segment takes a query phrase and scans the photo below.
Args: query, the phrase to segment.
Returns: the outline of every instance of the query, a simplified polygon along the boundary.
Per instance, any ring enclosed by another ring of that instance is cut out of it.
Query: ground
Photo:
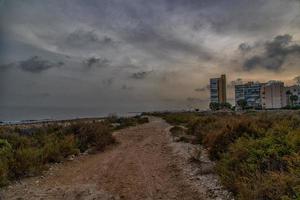
[[[1,191],[3,199],[76,199],[132,199],[136,200],[149,199],[164,199],[185,200],[208,199],[205,194],[204,188],[196,188],[186,176],[182,169],[182,164],[179,157],[175,155],[171,144],[170,135],[168,131],[170,125],[158,118],[150,118],[150,123],[124,129],[113,133],[119,143],[108,148],[104,151],[91,155],[80,156],[71,161],[67,161],[62,164],[53,165],[43,176],[30,178],[25,179],[8,187]]]

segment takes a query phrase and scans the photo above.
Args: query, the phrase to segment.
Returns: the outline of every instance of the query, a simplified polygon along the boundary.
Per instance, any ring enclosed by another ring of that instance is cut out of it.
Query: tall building
[[[280,81],[270,81],[267,83],[262,85],[261,90],[261,98],[262,108],[267,109],[276,109],[284,107],[284,99],[286,98],[284,88],[284,83]]]
[[[226,101],[226,76],[224,75],[220,75],[222,76],[218,78],[214,78],[210,79],[210,99],[212,103],[226,103],[227,99]]]
[[[261,108],[261,97],[260,99],[261,88],[263,84],[256,82],[249,82],[245,84],[235,85],[235,99],[237,108],[239,106],[238,103],[241,100],[245,100],[246,103],[247,101],[247,107],[257,108]]]

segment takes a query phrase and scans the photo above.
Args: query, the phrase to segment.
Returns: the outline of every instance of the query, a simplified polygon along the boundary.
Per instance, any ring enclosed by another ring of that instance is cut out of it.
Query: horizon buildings
[[[226,76],[227,75],[223,74],[218,78],[211,78],[210,81],[210,102],[213,103],[218,103],[223,104],[227,102],[227,96],[226,92],[227,92],[226,88],[227,88],[226,80]]]

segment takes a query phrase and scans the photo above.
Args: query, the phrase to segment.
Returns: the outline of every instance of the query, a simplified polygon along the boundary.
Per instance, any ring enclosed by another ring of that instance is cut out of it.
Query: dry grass
[[[227,113],[221,114],[209,114],[203,115],[194,113],[184,114],[165,114],[163,117],[172,123],[184,125],[188,127],[188,132],[198,137],[201,142],[209,151],[209,157],[217,162],[216,171],[220,176],[223,183],[227,188],[235,194],[237,199],[250,200],[275,200],[300,199],[300,116],[299,112],[250,112],[242,114]]]

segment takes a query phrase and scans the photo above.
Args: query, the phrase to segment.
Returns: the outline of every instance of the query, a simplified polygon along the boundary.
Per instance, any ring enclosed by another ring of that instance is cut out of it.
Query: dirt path
[[[129,128],[114,133],[119,144],[112,147],[103,152],[92,155],[78,157],[74,161],[56,165],[49,170],[44,176],[26,179],[19,183],[9,187],[3,191],[3,199],[107,199],[174,199],[187,200],[202,199],[200,193],[189,184],[186,181],[181,170],[177,165],[176,159],[169,144],[170,140],[166,129],[170,126],[162,120],[157,118],[151,118],[150,123]]]

